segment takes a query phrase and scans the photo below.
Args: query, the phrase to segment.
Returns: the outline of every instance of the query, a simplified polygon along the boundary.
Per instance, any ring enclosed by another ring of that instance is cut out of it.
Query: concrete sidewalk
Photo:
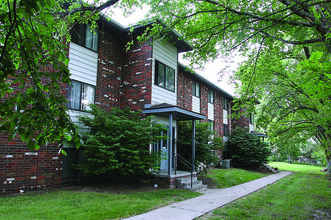
[[[201,216],[213,210],[233,201],[243,197],[253,192],[261,189],[268,185],[273,183],[282,178],[291,174],[291,172],[287,172],[283,171],[276,174],[272,174],[266,177],[261,178],[253,181],[238,185],[230,188],[222,189],[209,189],[203,193],[204,195],[173,204],[139,215],[126,219],[131,220],[165,220],[169,219],[174,220],[190,220]]]

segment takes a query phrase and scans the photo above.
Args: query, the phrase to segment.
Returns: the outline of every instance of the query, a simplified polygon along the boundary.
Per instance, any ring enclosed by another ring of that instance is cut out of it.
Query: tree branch
[[[66,11],[62,13],[59,13],[61,19],[71,14],[74,14],[80,12],[86,11],[90,11],[99,12],[106,8],[107,8],[117,3],[120,0],[110,0],[97,7],[93,6],[85,7],[76,8],[70,11]]]
[[[323,42],[323,39],[321,38],[313,39],[302,41],[291,41],[282,39],[271,35],[263,31],[259,31],[263,34],[268,37],[271,37],[277,40],[287,44],[298,45],[309,44],[319,42]]]

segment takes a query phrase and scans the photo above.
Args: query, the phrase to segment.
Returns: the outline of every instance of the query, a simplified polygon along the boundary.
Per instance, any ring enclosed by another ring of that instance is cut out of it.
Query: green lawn
[[[247,182],[267,176],[268,175],[256,172],[248,171],[241,169],[232,168],[230,169],[216,169],[210,170],[210,171],[207,175],[207,177],[212,179],[217,185],[217,188],[226,188],[241,184]]]
[[[322,167],[309,165],[303,164],[295,164],[280,162],[272,162],[268,164],[273,167],[277,167],[280,170],[288,171],[301,172],[315,173],[316,172],[319,174],[323,174],[320,172],[318,172],[324,168]]]
[[[331,186],[329,177],[324,173],[320,172],[320,168],[314,166],[282,163],[272,163],[271,166],[275,166],[282,170],[286,170],[293,171],[293,174],[280,180],[276,183],[265,188],[257,192],[251,194],[242,199],[236,201],[214,211],[209,215],[203,217],[203,219],[318,219],[331,219]]]
[[[0,198],[0,219],[77,219],[81,220],[86,219],[114,219],[123,218],[143,213],[151,210],[155,208],[201,195],[200,193],[181,190],[159,190],[161,191],[147,192],[143,192],[128,194],[115,194],[103,193],[81,192],[67,191],[55,192],[38,195],[22,195],[11,197]]]

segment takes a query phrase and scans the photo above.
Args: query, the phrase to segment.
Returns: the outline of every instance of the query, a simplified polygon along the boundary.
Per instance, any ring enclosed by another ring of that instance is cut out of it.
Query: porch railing
[[[180,155],[177,153],[175,153],[176,166],[175,167],[175,174],[176,176],[177,167],[177,163],[178,165],[177,161],[181,162],[183,165],[190,169],[191,173],[191,189],[193,186],[193,164],[188,161]]]

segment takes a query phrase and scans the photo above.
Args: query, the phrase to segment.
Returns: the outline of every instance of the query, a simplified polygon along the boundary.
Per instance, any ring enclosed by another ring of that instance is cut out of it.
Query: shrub
[[[270,150],[269,145],[260,140],[258,136],[247,133],[245,130],[238,128],[233,130],[233,133],[229,136],[227,141],[226,146],[229,152],[230,158],[235,166],[246,168],[250,168],[260,164],[268,161],[268,157],[272,154]]]
[[[88,173],[99,175],[105,175],[122,179],[137,179],[148,174],[151,168],[156,169],[160,161],[160,155],[149,152],[149,144],[162,139],[166,139],[166,136],[160,136],[161,132],[167,130],[159,124],[152,124],[150,118],[141,118],[140,112],[134,112],[127,109],[121,110],[113,108],[109,113],[93,105],[91,112],[92,117],[80,117],[80,121],[82,121],[85,126],[89,127],[89,132],[84,135],[84,151],[88,159],[85,163],[77,165],[76,168],[84,170]]]
[[[195,167],[199,167],[200,164],[208,165],[212,162],[218,161],[216,156],[215,158],[215,150],[220,150],[222,146],[222,139],[216,137],[214,131],[209,130],[209,123],[196,123],[195,144]],[[192,153],[192,122],[178,122],[178,131],[177,146],[177,150],[178,154],[185,158],[185,159],[191,163]],[[180,163],[178,163],[178,168],[181,169],[187,170],[188,168],[184,166]]]

